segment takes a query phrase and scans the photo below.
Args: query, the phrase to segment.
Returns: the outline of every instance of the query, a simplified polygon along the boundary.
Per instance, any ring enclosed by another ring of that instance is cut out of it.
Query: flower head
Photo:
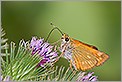
[[[30,47],[32,51],[32,55],[36,53],[37,53],[41,56],[39,57],[43,57],[43,58],[38,65],[39,66],[45,67],[44,66],[44,64],[47,63],[55,61],[57,56],[58,56],[56,51],[52,51],[53,47],[54,46],[52,46],[48,43],[43,41],[45,40],[40,38],[40,39],[35,38],[37,37],[33,37],[30,43]]]
[[[80,74],[77,80],[78,81],[83,81],[81,82],[86,81],[84,82],[93,81],[98,81],[97,76],[95,76],[91,75],[95,73],[94,72],[88,73],[86,76],[85,73],[86,72],[81,73],[81,76]]]

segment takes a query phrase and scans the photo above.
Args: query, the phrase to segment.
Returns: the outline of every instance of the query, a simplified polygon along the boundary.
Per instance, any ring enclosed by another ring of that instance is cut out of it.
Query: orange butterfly
[[[55,26],[54,27],[50,32],[49,35],[51,34],[54,29],[60,30],[58,31],[62,34],[61,43],[61,49],[60,47],[62,54],[58,57],[60,58],[63,54],[64,58],[65,58],[70,62],[70,66],[72,66],[73,65],[75,69],[76,70],[80,70],[84,71],[92,68],[96,66],[98,66],[104,63],[109,57],[108,55],[103,52],[99,51],[95,46],[89,45],[85,43],[81,42],[70,37],[66,34],[65,33],[61,33],[63,32],[58,28],[51,23],[51,25]],[[46,40],[50,37],[48,36]]]
[[[96,66],[98,66],[104,63],[109,57],[108,55],[103,52],[99,51],[95,46],[89,45],[74,39],[69,37],[67,34],[63,34],[62,38],[61,49],[63,53],[64,57],[70,61],[70,65],[71,63],[75,68],[77,70],[82,70],[84,71],[92,68]]]

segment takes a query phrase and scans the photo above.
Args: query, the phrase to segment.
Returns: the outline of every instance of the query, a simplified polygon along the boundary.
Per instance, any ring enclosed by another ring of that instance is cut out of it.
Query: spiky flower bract
[[[2,27],[1,30],[1,61],[5,61],[3,60],[3,56],[5,56],[5,49],[9,48],[8,47],[7,40],[9,40],[4,38],[4,37],[6,33],[5,32]]]
[[[8,49],[5,50],[6,54],[5,52],[6,55],[5,62],[1,62],[2,74],[3,81],[5,78],[6,80],[7,75],[8,76],[10,77],[12,81],[30,81],[37,80],[37,78],[39,78],[43,76],[49,75],[50,73],[54,72],[54,68],[49,65],[51,64],[47,64],[46,63],[45,68],[40,66],[37,68],[38,62],[39,64],[42,59],[43,61],[43,57],[40,57],[40,54],[36,53],[35,52],[32,56],[32,52],[28,47],[29,43],[30,44],[29,42],[25,42],[24,40],[21,40],[19,44],[18,50],[16,47],[14,42],[11,42],[10,47],[10,55],[8,55]],[[15,52],[15,49],[17,49],[17,52]]]

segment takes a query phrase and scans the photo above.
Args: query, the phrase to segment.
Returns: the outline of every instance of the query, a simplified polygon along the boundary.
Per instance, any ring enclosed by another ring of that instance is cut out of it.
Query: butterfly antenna
[[[49,38],[52,32],[56,29],[63,35],[63,32],[56,26],[52,23],[49,24],[52,26],[53,26],[53,28],[49,33],[45,41],[47,41]]]

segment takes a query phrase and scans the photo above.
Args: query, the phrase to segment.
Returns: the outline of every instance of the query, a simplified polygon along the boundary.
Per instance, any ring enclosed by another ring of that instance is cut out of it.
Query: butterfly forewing
[[[73,55],[73,58],[75,62],[76,68],[79,70],[87,70],[93,68],[94,66],[98,66],[102,64],[104,62],[109,58],[109,56],[102,52],[98,50],[97,49],[96,47],[83,43],[77,40],[72,39],[71,42],[71,46],[73,47],[72,51]]]

